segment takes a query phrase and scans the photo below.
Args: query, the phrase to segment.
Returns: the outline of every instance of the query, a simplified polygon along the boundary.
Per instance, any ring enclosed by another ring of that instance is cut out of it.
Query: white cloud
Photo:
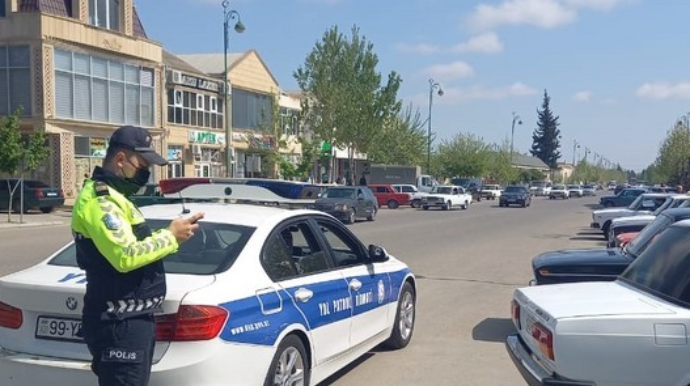
[[[417,44],[410,44],[400,43],[395,47],[400,51],[409,53],[426,55],[431,54],[437,53],[441,51],[441,48],[437,46],[423,43]]]
[[[471,37],[468,41],[458,44],[451,49],[452,52],[465,53],[469,52],[492,53],[497,53],[503,51],[503,45],[496,33],[490,32]]]
[[[447,64],[439,64],[430,66],[421,71],[426,75],[436,78],[440,81],[446,81],[454,79],[471,77],[474,73],[473,68],[468,64],[462,61],[457,61]]]
[[[511,97],[517,97],[535,95],[540,91],[520,82],[517,82],[511,85],[502,87],[489,88],[479,85],[466,88],[450,88],[444,89],[445,92],[443,98],[438,98],[440,103],[448,104],[459,101],[480,100],[492,100],[503,99]]]
[[[470,25],[479,30],[486,30],[505,25],[529,25],[542,28],[553,28],[569,24],[575,21],[580,10],[587,9],[598,11],[608,11],[620,5],[639,0],[506,0],[497,5],[481,4],[477,5],[469,18]]]
[[[588,102],[590,101],[593,94],[591,91],[580,91],[576,93],[575,93],[573,97],[574,100],[582,102]]]
[[[639,87],[636,92],[637,96],[642,98],[657,99],[686,99],[690,98],[690,83],[684,82],[673,84],[666,82],[655,82],[653,83],[646,83]]]
[[[482,30],[490,29],[504,25],[530,25],[543,28],[552,28],[571,23],[576,19],[577,15],[576,11],[555,0],[509,0],[495,6],[484,4],[477,5],[474,12],[469,19],[470,25],[477,29]]]

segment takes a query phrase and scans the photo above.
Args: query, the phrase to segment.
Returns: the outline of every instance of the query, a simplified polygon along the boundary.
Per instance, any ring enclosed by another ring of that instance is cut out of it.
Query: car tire
[[[43,207],[39,208],[42,213],[50,213],[55,209],[52,207]]]
[[[416,311],[416,295],[412,286],[408,281],[402,286],[398,302],[397,310],[391,335],[384,345],[392,349],[401,349],[407,346],[411,340],[414,331]]]
[[[606,202],[605,202],[603,206],[606,208],[609,208],[614,207],[614,206],[613,202],[608,201]]]
[[[309,363],[303,343],[296,335],[288,335],[280,344],[271,363],[263,386],[284,385],[282,384],[297,385],[309,385],[310,379]],[[286,377],[292,378],[292,382],[285,382]]]
[[[346,222],[348,224],[354,224],[356,220],[356,212],[354,208],[351,208],[348,214]]]
[[[469,208],[469,204],[466,200],[465,202],[462,206],[461,208],[464,210],[467,210]]]
[[[390,209],[397,209],[399,207],[399,203],[397,201],[393,200],[389,200],[387,203],[387,207]]]
[[[375,209],[367,216],[367,220],[370,221],[374,221],[376,217],[377,213],[377,210]]]
[[[411,202],[411,207],[414,208],[420,208],[421,206],[421,200],[416,199]]]
[[[452,208],[452,204],[451,201],[447,201],[443,208],[445,210],[450,210]]]
[[[426,205],[425,205],[423,206],[422,207],[423,210],[427,210],[430,208]]]
[[[603,224],[602,229],[601,229],[604,235],[605,240],[607,240],[608,242],[609,237],[609,233],[611,222],[612,221],[607,221]]]

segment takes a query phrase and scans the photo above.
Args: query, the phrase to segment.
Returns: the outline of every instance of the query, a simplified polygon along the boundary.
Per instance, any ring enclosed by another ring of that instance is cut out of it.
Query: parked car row
[[[506,337],[506,348],[516,367],[529,385],[609,386],[630,384],[688,386],[690,382],[688,335],[690,328],[690,209],[690,196],[677,194],[640,192],[627,208],[608,208],[593,211],[593,229],[608,229],[602,234],[612,239],[617,228],[631,230],[631,233],[619,233],[616,237],[636,233],[624,247],[564,250],[541,253],[532,260],[533,278],[527,287],[516,289],[511,302],[511,317],[517,332]]]
[[[10,193],[12,193],[12,211],[17,212],[21,211],[26,212],[32,209],[39,210],[44,213],[50,213],[57,207],[63,206],[65,199],[62,189],[52,187],[42,181],[30,179],[18,180],[20,179],[0,179],[0,210],[8,210],[10,207]],[[23,197],[18,185],[22,186],[23,193]]]

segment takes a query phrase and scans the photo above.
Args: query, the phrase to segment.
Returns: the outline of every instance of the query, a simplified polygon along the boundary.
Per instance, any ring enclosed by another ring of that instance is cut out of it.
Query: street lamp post
[[[580,144],[575,140],[573,140],[573,159],[572,163],[574,167],[575,166],[576,158],[576,150],[580,148]]]
[[[511,137],[510,152],[510,160],[511,164],[513,163],[514,143],[514,134],[516,122],[517,122],[518,126],[522,124],[521,117],[514,112],[512,112],[511,136]]]
[[[226,177],[234,177],[232,158],[233,160],[232,133],[232,125],[230,121],[230,85],[228,81],[228,64],[227,59],[229,44],[229,28],[230,20],[237,20],[234,26],[234,30],[238,33],[245,32],[245,27],[240,18],[240,14],[236,10],[229,9],[230,5],[229,0],[224,0],[222,3],[224,18],[224,69],[223,73],[224,95],[224,117],[225,141],[225,156]]]
[[[427,121],[427,166],[426,164],[427,173],[430,173],[431,153],[431,126],[432,112],[433,96],[435,89],[439,96],[443,96],[444,92],[440,84],[436,82],[432,79],[429,79],[429,83],[430,87],[429,92],[429,113]]]

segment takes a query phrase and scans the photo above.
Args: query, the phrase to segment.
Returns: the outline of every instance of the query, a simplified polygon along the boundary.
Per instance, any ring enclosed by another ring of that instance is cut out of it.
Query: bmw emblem
[[[67,308],[72,311],[76,309],[78,305],[78,301],[73,297],[68,297],[65,303]]]

